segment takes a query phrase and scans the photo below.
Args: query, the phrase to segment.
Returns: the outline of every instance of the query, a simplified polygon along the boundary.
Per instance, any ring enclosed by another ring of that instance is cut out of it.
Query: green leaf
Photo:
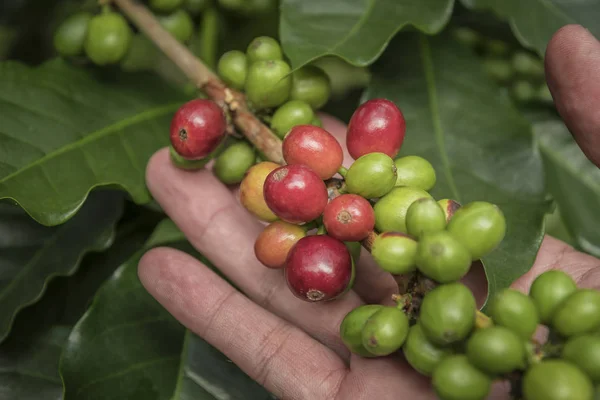
[[[395,102],[405,114],[407,127],[406,136],[400,155],[419,155],[429,160],[436,169],[437,183],[431,194],[437,198],[452,198],[464,204],[478,200],[488,201],[497,204],[504,213],[507,220],[507,233],[502,245],[483,259],[489,285],[488,297],[510,284],[532,266],[543,236],[543,219],[550,203],[544,200],[544,191],[542,162],[532,146],[531,127],[512,105],[508,97],[500,91],[494,83],[488,80],[477,58],[467,49],[442,35],[431,38],[416,34],[403,34],[398,37],[374,67],[371,85],[364,98],[387,98]]]
[[[169,245],[201,258],[194,250],[171,220],[164,220],[156,229],[146,246],[120,267],[99,291],[90,309],[77,324],[70,335],[62,357],[60,370],[65,387],[65,400],[74,399],[80,400],[120,398],[147,400],[230,399],[249,394],[258,400],[269,399],[268,394],[221,354],[195,335],[187,331],[157,302],[146,291],[137,277],[137,267],[140,257],[151,247]]]
[[[590,0],[586,1],[572,0],[462,0],[463,4],[472,9],[491,9],[499,15],[508,20],[514,33],[522,45],[537,51],[539,55],[543,56],[548,42],[554,33],[563,26],[569,24],[580,24],[589,29],[596,37],[600,37],[600,25],[598,21],[600,17],[600,0]]]
[[[80,69],[60,60],[55,60],[39,67],[33,68],[13,62],[0,63],[0,198],[13,198],[35,219],[46,226],[63,223],[75,214],[93,188],[108,185],[126,190],[137,204],[150,201],[144,178],[146,163],[155,151],[168,144],[169,125],[173,114],[185,99],[181,93],[161,82],[154,74],[128,74],[107,70],[96,71]]]
[[[564,221],[568,229],[572,234],[579,248],[600,258],[600,232],[598,228],[600,224],[600,216],[598,212],[600,208],[600,169],[593,164],[583,153],[562,121],[557,118],[539,121],[534,124],[534,131],[543,158],[548,188],[558,205]]]
[[[411,25],[428,34],[438,33],[446,24],[451,16],[455,0],[327,0],[283,0],[281,5],[280,36],[283,47],[294,68],[298,68],[314,59],[327,55],[336,55],[356,66],[365,66],[374,62],[383,52],[391,38],[403,27]]]
[[[121,193],[103,191],[94,193],[76,215],[65,224],[55,227],[46,227],[38,224],[19,208],[13,205],[0,204],[0,283],[0,341],[5,339],[9,332],[15,316],[22,308],[39,300],[46,288],[48,281],[54,277],[71,275],[77,270],[83,256],[90,251],[99,251],[108,248],[113,242],[115,225],[122,214],[123,206],[123,197]]]

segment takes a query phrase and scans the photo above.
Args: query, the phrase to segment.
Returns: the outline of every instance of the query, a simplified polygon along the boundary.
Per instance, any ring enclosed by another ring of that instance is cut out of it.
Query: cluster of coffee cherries
[[[223,54],[218,61],[217,70],[219,76],[229,87],[243,92],[249,105],[262,120],[269,125],[274,133],[283,139],[293,126],[309,124],[321,126],[321,122],[315,112],[326,104],[331,94],[331,83],[327,74],[321,69],[314,65],[307,65],[292,72],[290,65],[285,59],[280,45],[276,39],[266,36],[261,36],[253,39],[249,44],[245,52],[238,50],[232,50]]]

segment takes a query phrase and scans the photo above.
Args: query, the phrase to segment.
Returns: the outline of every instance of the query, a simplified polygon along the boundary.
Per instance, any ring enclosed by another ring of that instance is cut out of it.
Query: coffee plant
[[[137,273],[141,258],[152,249],[169,246],[197,259],[244,292],[238,277],[219,270],[218,251],[249,255],[268,272],[280,275],[291,313],[310,303],[317,323],[323,319],[321,311],[367,287],[375,275],[392,279],[397,291],[349,309],[335,326],[335,336],[354,361],[394,360],[424,379],[429,398],[445,400],[513,399],[518,400],[594,400],[600,397],[600,291],[578,285],[577,278],[557,267],[532,277],[530,286],[523,292],[512,284],[531,269],[547,233],[592,256],[600,258],[600,170],[586,157],[564,123],[546,81],[545,52],[550,39],[563,25],[578,23],[600,38],[600,1],[390,0],[5,0],[0,6],[0,259],[0,400],[69,400],[306,399],[296,392],[275,391],[249,372],[152,297]],[[208,173],[234,192],[245,213],[261,223],[252,248],[238,250],[214,217],[220,212],[200,175]],[[147,181],[149,159],[164,148],[170,165],[198,196],[169,191],[174,206],[163,209]],[[193,243],[208,230],[220,234],[220,248],[201,251]],[[214,209],[208,225],[191,232],[182,221]],[[482,268],[487,280],[485,287],[469,287],[467,276]],[[335,133],[331,115],[344,122],[343,141]],[[241,259],[238,273],[249,273]],[[406,398],[391,391],[386,398]],[[368,258],[371,270],[359,267]]]

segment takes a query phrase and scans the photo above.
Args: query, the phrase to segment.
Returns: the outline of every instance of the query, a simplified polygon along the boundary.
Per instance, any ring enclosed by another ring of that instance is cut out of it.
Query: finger
[[[296,298],[288,288],[281,270],[266,269],[256,258],[254,252],[254,243],[263,226],[243,208],[227,189],[208,170],[184,171],[173,166],[169,159],[168,151],[162,149],[150,159],[147,169],[147,184],[152,194],[166,213],[177,225],[196,249],[210,260],[238,287],[258,304],[305,330],[311,335],[344,357],[349,357],[349,353],[339,336],[339,326],[345,315],[354,308],[363,303],[357,294],[351,291],[342,298],[333,302],[314,304],[308,303]]]
[[[253,303],[201,263],[185,253],[170,248],[156,248],[145,254],[139,262],[139,277],[147,291],[185,326],[222,352],[253,379],[277,396],[296,399],[314,398],[319,399],[334,398],[340,383],[346,375],[345,365],[333,352],[314,340],[298,329]]]
[[[556,32],[547,46],[545,63],[548,85],[554,98],[557,109],[582,150],[591,161],[600,167],[600,110],[597,106],[600,102],[600,42],[586,29],[578,25],[567,25]]]

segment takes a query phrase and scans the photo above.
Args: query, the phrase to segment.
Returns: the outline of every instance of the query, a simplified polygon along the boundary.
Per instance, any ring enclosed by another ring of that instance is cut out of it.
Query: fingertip
[[[140,259],[138,263],[138,276],[143,286],[150,292],[153,285],[162,274],[163,270],[171,264],[167,261],[170,257],[170,252],[174,252],[176,250],[165,247],[157,247],[147,251]]]
[[[164,147],[155,152],[151,157],[147,163],[146,168],[145,175],[146,183],[151,191],[151,187],[153,187],[155,182],[158,180],[164,171],[165,168],[171,167],[169,151],[169,147]]]

